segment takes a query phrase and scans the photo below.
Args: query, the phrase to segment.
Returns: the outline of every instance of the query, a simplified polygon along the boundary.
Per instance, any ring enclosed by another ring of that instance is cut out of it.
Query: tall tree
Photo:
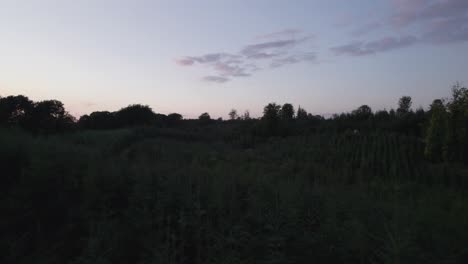
[[[230,120],[234,120],[238,119],[237,109],[236,111],[236,109],[232,109],[229,113]]]
[[[269,103],[268,105],[264,107],[262,119],[267,120],[275,121],[278,120],[281,107],[282,106],[275,104],[277,103]]]
[[[430,110],[432,114],[429,127],[427,131],[426,140],[426,144],[424,152],[425,157],[430,160],[436,162],[442,161],[447,131],[448,124],[447,119],[447,113],[446,108],[442,100],[437,99],[433,101],[431,105]]]
[[[409,96],[404,96],[399,99],[398,107],[399,106],[397,110],[397,114],[402,115],[407,113],[410,112],[412,104],[412,98]]]
[[[36,131],[49,132],[61,131],[69,129],[74,125],[74,119],[65,109],[63,103],[57,100],[45,100],[35,104],[33,109],[30,115],[28,115],[25,125],[26,127]]]
[[[155,114],[149,106],[137,104],[133,104],[121,109],[115,113],[115,115],[117,122],[120,127],[127,127],[147,125],[151,124],[155,119]]]
[[[92,112],[89,116],[87,115],[82,116],[78,121],[78,125],[83,128],[90,129],[112,129],[117,127],[116,119],[115,114],[107,111],[100,111],[96,112]]]
[[[176,113],[172,113],[168,115],[167,118],[166,118],[169,125],[173,125],[178,124],[181,120],[182,122],[183,116],[180,114]]]
[[[263,133],[267,135],[274,135],[278,134],[279,126],[279,122],[281,106],[276,104],[277,103],[269,103],[268,105],[264,107],[262,121],[264,130]]]
[[[295,112],[294,108],[292,104],[286,103],[281,107],[280,114],[281,119],[285,121],[289,121],[293,119],[294,117]]]
[[[468,89],[459,84],[455,84],[452,90],[452,97],[447,106],[449,113],[449,130],[447,136],[447,159],[455,161],[461,161],[468,162]]]
[[[211,122],[211,118],[210,114],[209,114],[205,112],[206,113],[201,114],[198,118],[198,119],[201,123],[206,124]]]
[[[250,119],[250,114],[249,110],[246,110],[243,115],[242,118],[244,120],[250,120],[251,118]]]
[[[308,114],[307,111],[300,106],[299,105],[297,112],[296,118],[299,120],[305,120],[308,118]]]
[[[352,115],[358,118],[359,119],[367,119],[371,117],[372,115],[372,109],[367,105],[363,105],[356,109],[357,110],[352,111]]]
[[[19,124],[23,122],[26,116],[30,114],[34,107],[34,103],[25,96],[19,95],[17,96],[11,96],[0,98],[0,124]]]

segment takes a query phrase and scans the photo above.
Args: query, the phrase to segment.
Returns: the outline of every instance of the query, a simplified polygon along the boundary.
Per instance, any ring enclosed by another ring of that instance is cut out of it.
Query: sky
[[[271,102],[293,104],[315,114],[325,115],[350,111],[364,104],[371,106],[374,110],[396,108],[399,97],[406,95],[413,97],[413,107],[427,107],[435,99],[450,96],[450,88],[456,81],[468,85],[468,0],[168,0],[0,0],[0,96],[23,94],[36,101],[50,99],[61,100],[69,112],[76,116],[96,111],[114,111],[133,103],[149,105],[155,112],[165,114],[177,112],[188,118],[194,118],[206,111],[213,117],[226,117],[232,107],[242,113],[248,109],[252,116],[260,116],[265,105]]]

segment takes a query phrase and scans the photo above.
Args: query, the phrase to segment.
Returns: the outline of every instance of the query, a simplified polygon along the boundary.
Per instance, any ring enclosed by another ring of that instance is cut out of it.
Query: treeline
[[[76,264],[99,263],[182,263],[186,264],[219,263],[465,263],[468,258],[468,184],[466,160],[468,120],[468,89],[455,85],[451,98],[434,101],[428,110],[412,110],[411,97],[402,97],[394,110],[374,111],[366,104],[352,111],[325,119],[289,104],[267,104],[261,118],[251,118],[248,112],[240,115],[232,109],[226,121],[212,119],[208,113],[201,114],[198,119],[185,120],[179,115],[156,114],[148,106],[132,105],[115,112],[96,112],[76,120],[68,114],[59,101],[33,102],[22,96],[0,98],[1,120],[0,135],[0,164],[2,180],[0,187],[0,206],[4,217],[0,217],[0,263],[65,263]]]
[[[9,126],[19,126],[33,132],[48,132],[46,133],[70,130],[76,125],[75,118],[66,111],[62,102],[55,100],[47,100],[39,102],[32,102],[29,98],[22,95],[10,96],[4,98],[0,97],[0,125]]]
[[[30,131],[48,133],[64,132],[79,129],[111,129],[162,124],[175,124],[182,120],[182,116],[176,113],[168,115],[158,114],[154,113],[150,107],[137,104],[126,107],[114,112],[102,111],[98,112],[94,112],[89,115],[84,115],[78,120],[66,111],[63,103],[57,100],[47,100],[38,102],[34,102],[27,97],[22,95],[14,96],[0,97],[0,125],[7,126],[18,126]]]
[[[89,115],[85,115],[80,118],[77,123],[77,128],[92,129],[111,129],[131,127],[157,125],[177,125],[182,119],[182,115],[175,113],[167,115],[154,113],[150,107],[138,104],[134,104],[114,112],[103,111],[99,112],[94,112]]]
[[[434,100],[430,108],[431,115],[430,124],[427,130],[425,156],[432,161],[461,161],[468,165],[468,89],[461,87],[458,85],[453,88],[452,98],[448,101],[440,100]]]
[[[62,132],[84,129],[96,129],[100,130],[146,126],[163,127],[183,127],[190,123],[190,127],[204,126],[212,124],[239,124],[242,129],[236,131],[238,137],[265,138],[278,136],[282,137],[315,133],[331,132],[360,134],[381,131],[391,132],[421,138],[426,142],[425,157],[434,162],[440,162],[445,161],[468,162],[468,89],[458,84],[453,86],[451,99],[435,99],[427,112],[422,108],[413,111],[411,97],[405,96],[400,98],[397,109],[373,111],[368,105],[363,105],[348,113],[336,114],[327,119],[319,115],[314,115],[299,106],[296,112],[293,105],[288,103],[281,105],[272,102],[264,107],[263,116],[257,119],[251,118],[248,110],[240,116],[234,108],[229,113],[229,121],[213,120],[208,113],[202,113],[197,120],[184,120],[182,115],[175,113],[167,115],[156,113],[148,106],[137,104],[131,105],[114,112],[103,111],[95,112],[83,116],[77,120],[65,110],[63,103],[56,100],[49,100],[38,102],[33,102],[23,95],[0,98],[0,125],[7,126],[18,126],[33,132],[47,133]]]

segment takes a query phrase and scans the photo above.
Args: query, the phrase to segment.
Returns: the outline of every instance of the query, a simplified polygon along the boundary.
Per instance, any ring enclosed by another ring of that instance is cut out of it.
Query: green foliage
[[[94,112],[89,115],[85,115],[81,117],[79,121],[79,125],[83,128],[92,129],[114,129],[118,127],[117,121],[114,113],[113,113],[106,111],[97,111],[99,112]]]
[[[149,106],[140,105],[136,103],[135,105],[131,105],[121,109],[115,113],[115,116],[119,127],[130,127],[135,126],[150,125],[155,118],[155,114]]]
[[[447,159],[453,161],[458,161],[468,163],[468,89],[457,84],[453,87],[451,100],[448,102],[447,107],[449,114],[449,129],[447,135]]]
[[[299,106],[297,112],[297,117],[295,117],[299,120],[307,120],[308,116],[308,115],[307,111]]]
[[[434,100],[431,106],[431,111],[432,115],[427,133],[426,140],[426,145],[424,154],[429,160],[433,161],[438,162],[442,161],[445,144],[447,129],[447,114],[445,106],[441,100]]]
[[[372,117],[372,110],[369,106],[365,105],[362,105],[357,109],[352,112],[352,116],[353,115],[359,119],[368,119]]]
[[[423,159],[424,145],[418,138],[390,133],[373,133],[368,135],[349,133],[322,133],[269,139],[244,149],[236,141],[208,136],[206,140],[196,134],[205,135],[215,127],[218,134],[222,131],[214,125],[198,130],[194,129],[191,137],[182,137],[180,129],[146,128],[104,131],[82,131],[72,134],[35,137],[15,129],[0,129],[0,158],[4,181],[0,203],[4,216],[0,220],[2,233],[0,263],[311,263],[461,263],[467,255],[468,231],[468,200],[463,188],[468,187],[462,168],[447,167],[442,164],[431,165]]]
[[[72,129],[74,125],[74,118],[66,112],[64,106],[60,101],[54,100],[48,100],[34,103],[24,96],[20,95],[18,96],[9,96],[4,98],[0,98],[0,125],[15,126],[19,126],[34,132],[45,132],[45,133],[66,131]]]
[[[206,113],[202,113],[199,117],[199,120],[202,121],[207,121],[211,120],[211,118],[209,114],[205,112]]]
[[[27,115],[31,112],[34,107],[33,102],[26,97],[21,95],[17,96],[9,96],[4,98],[0,98],[0,124],[20,124],[24,123]]]
[[[262,119],[251,119],[247,111],[239,120],[236,110],[231,112],[232,121],[215,121],[205,112],[196,120],[183,120],[180,114],[158,115],[147,106],[132,105],[115,112],[96,112],[81,118],[74,133],[58,134],[54,132],[70,130],[76,124],[60,102],[53,100],[34,103],[22,96],[0,98],[0,163],[2,182],[0,189],[0,206],[3,215],[0,219],[0,263],[238,263],[465,263],[468,258],[468,198],[466,194],[468,183],[466,163],[468,130],[468,90],[457,85],[448,104],[436,99],[427,113],[422,109],[411,111],[411,97],[401,97],[397,111],[373,111],[366,104],[350,113],[343,113],[328,119],[308,113],[299,106],[295,119],[293,105],[272,103],[265,106]],[[26,133],[22,128],[44,133]]]
[[[275,136],[279,135],[280,123],[280,114],[281,106],[276,104],[277,103],[269,103],[268,105],[264,107],[262,121],[262,129],[261,134],[268,136]]]
[[[399,100],[397,112],[399,115],[403,115],[409,113],[411,109],[412,102],[412,98],[409,96],[404,96],[399,99]]]
[[[294,107],[291,104],[287,103],[281,107],[279,114],[282,120],[286,121],[290,121],[293,120],[295,113]]]
[[[277,121],[279,118],[280,114],[281,106],[276,104],[277,103],[269,103],[268,105],[264,107],[262,120],[263,119],[269,121]]]

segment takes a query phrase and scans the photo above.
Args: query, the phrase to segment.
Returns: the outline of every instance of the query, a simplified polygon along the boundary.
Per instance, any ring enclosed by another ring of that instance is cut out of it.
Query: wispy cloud
[[[388,0],[392,9],[390,16],[374,22],[358,27],[352,34],[359,37],[371,32],[381,29],[392,32],[399,37],[389,37],[371,40],[350,41],[349,43],[343,45],[332,47],[331,51],[337,55],[364,56],[392,50],[410,46],[418,43],[423,44],[438,45],[451,43],[468,41],[468,0]]]
[[[185,58],[176,59],[175,61],[178,65],[185,66],[189,66],[193,65],[195,61],[192,59],[188,57],[183,57]]]
[[[449,19],[432,21],[427,27],[426,31],[423,35],[423,39],[427,42],[434,44],[441,44],[457,42],[461,42],[468,41],[468,17],[460,17],[458,18],[453,18]]]
[[[412,45],[418,41],[417,37],[411,36],[405,36],[400,38],[388,37],[377,40],[365,43],[366,42],[354,42],[344,45],[331,48],[332,51],[337,55],[345,55],[358,56],[369,55],[401,48]]]
[[[273,39],[290,38],[294,38],[294,37],[303,33],[303,31],[298,29],[286,29],[279,31],[270,33],[268,34],[257,36],[257,39]]]
[[[221,74],[220,75],[224,76],[241,77],[246,77],[251,75],[252,74],[245,72],[249,69],[246,68],[248,67],[240,66],[236,64],[225,63],[219,62],[220,63],[216,63],[214,67],[217,72]]]
[[[271,62],[270,67],[275,68],[281,67],[289,64],[293,64],[305,61],[308,62],[317,62],[317,57],[316,53],[312,52],[307,53],[291,55],[283,58],[276,59]]]
[[[225,77],[219,76],[207,76],[203,77],[203,80],[207,82],[222,83],[224,83],[230,80],[230,79]]]
[[[434,20],[435,19],[451,19],[465,17],[466,19],[468,8],[468,1],[464,0],[391,0],[395,10],[391,18],[391,20],[396,27],[404,27],[415,23]]]
[[[219,62],[223,60],[231,60],[239,58],[241,56],[225,53],[209,53],[211,54],[207,54],[200,56],[189,56],[181,58],[175,61],[180,65],[186,66],[190,66],[195,63],[206,64],[215,63]]]
[[[382,26],[383,25],[379,22],[374,22],[376,21],[365,24],[352,32],[352,35],[358,37],[365,35],[369,33],[377,30],[381,28]]]
[[[300,30],[285,30],[264,35],[260,38],[269,40],[243,46],[237,53],[211,53],[199,56],[187,56],[180,58],[175,61],[179,66],[189,66],[204,65],[209,67],[216,74],[203,77],[203,80],[209,82],[223,83],[229,81],[233,78],[252,76],[254,72],[267,68],[277,68],[285,65],[303,62],[307,62],[316,61],[317,54],[310,52],[299,52],[296,47],[306,42],[310,37],[304,36]],[[296,37],[297,33],[302,36]]]
[[[304,37],[299,39],[294,38],[285,40],[272,41],[254,44],[252,45],[248,45],[241,50],[241,54],[250,59],[264,59],[276,57],[283,55],[288,49],[293,47],[298,44],[307,40],[308,39]]]
[[[468,41],[468,0],[391,0],[396,10],[391,19],[392,25],[399,29],[404,29],[413,25],[420,26],[422,42],[430,44],[438,44],[458,42]]]

